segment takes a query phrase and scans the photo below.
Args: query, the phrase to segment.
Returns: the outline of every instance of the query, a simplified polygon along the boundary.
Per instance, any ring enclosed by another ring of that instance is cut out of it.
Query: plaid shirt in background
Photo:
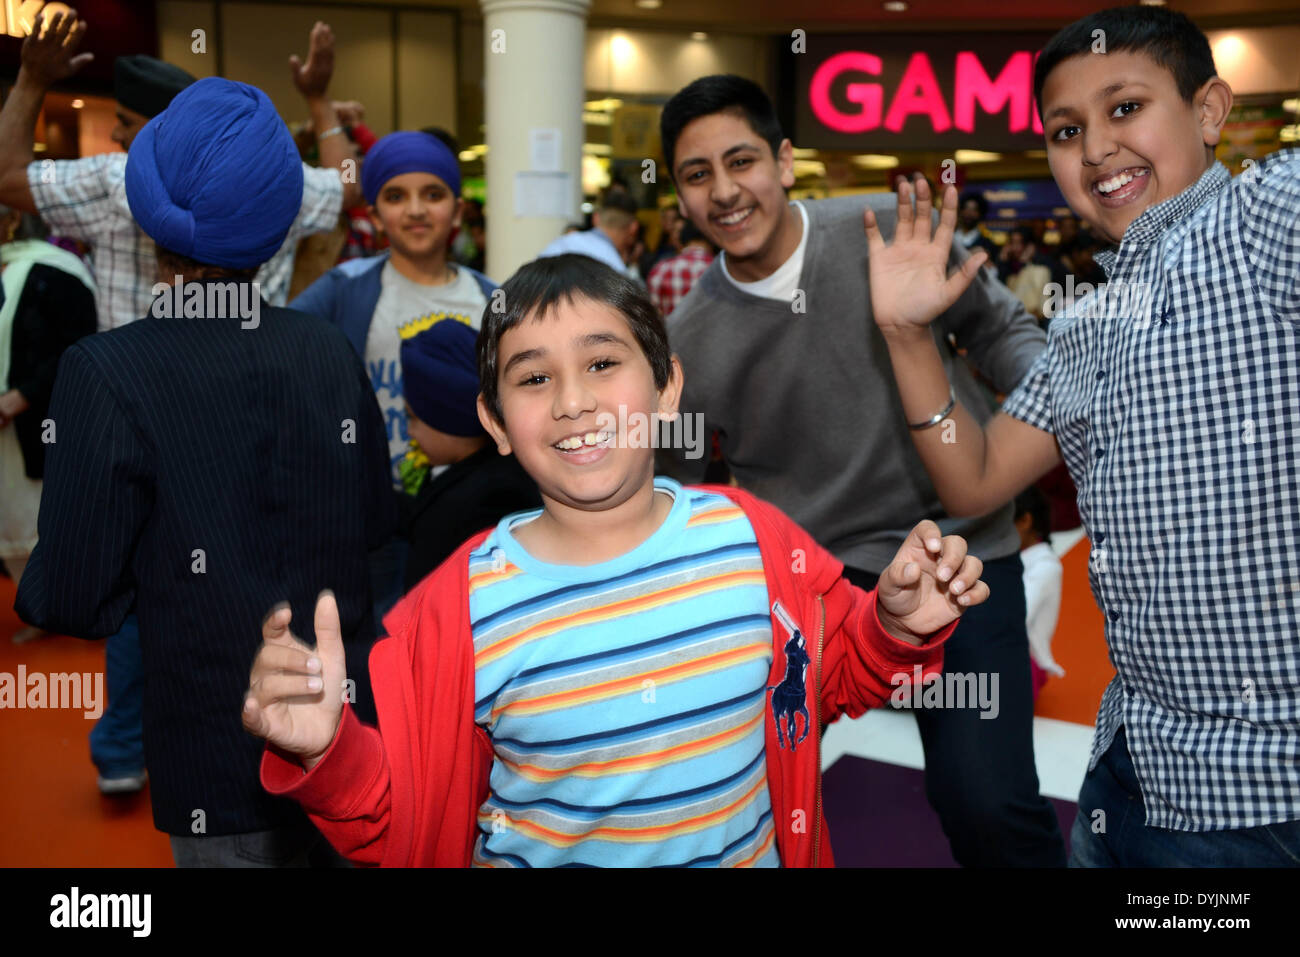
[[[152,287],[158,280],[153,241],[138,228],[130,212],[125,189],[126,152],[116,152],[67,161],[38,160],[28,165],[28,181],[39,213],[55,234],[76,239],[92,246],[91,261],[97,284],[97,307],[100,331],[106,331],[147,315],[153,300]],[[263,299],[271,306],[285,306],[292,276],[293,256],[299,241],[308,234],[331,231],[337,223],[342,203],[342,184],[337,171],[304,166],[303,203],[283,245],[257,273]]]
[[[700,245],[687,245],[679,255],[661,262],[652,269],[647,280],[648,290],[651,300],[666,318],[690,290],[699,276],[703,274],[714,258],[712,252]]]
[[[1245,828],[1300,819],[1300,153],[1286,150],[1232,179],[1217,162],[1188,190],[1146,210],[1128,227],[1118,251],[1097,257],[1110,283],[1067,308],[1050,326],[1048,347],[1001,410],[1056,437],[1078,491],[1079,509],[1093,548],[1089,582],[1106,619],[1106,637],[1117,674],[1102,698],[1090,763],[1093,768],[1123,724],[1147,808],[1147,825],[1185,831]]]

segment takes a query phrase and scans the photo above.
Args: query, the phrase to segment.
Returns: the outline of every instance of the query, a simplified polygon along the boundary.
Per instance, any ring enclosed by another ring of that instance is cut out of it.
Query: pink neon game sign
[[[877,36],[864,43],[865,38],[835,37],[828,44],[839,49],[819,49],[810,36],[808,54],[795,56],[800,94],[796,106],[797,146],[905,148],[917,149],[963,145],[993,149],[1041,147],[1042,125],[1033,99],[1032,74],[1038,43],[1022,44],[973,42],[970,37],[925,38],[922,50],[900,38]]]

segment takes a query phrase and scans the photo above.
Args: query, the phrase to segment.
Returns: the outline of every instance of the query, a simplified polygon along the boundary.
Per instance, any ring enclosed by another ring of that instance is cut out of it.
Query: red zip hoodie
[[[391,866],[469,866],[478,833],[476,812],[487,797],[493,750],[488,735],[474,720],[475,670],[468,610],[468,554],[490,534],[490,528],[472,538],[392,609],[383,621],[389,637],[377,643],[369,659],[380,729],[362,724],[346,704],[334,741],[313,770],[306,772],[296,757],[267,745],[260,778],[267,792],[296,799],[332,845],[356,864]],[[788,687],[786,645],[795,641],[790,624],[804,636],[804,714],[819,715],[823,726],[846,714],[853,718],[884,703],[901,683],[911,686],[917,664],[925,675],[942,670],[942,645],[956,627],[955,621],[918,648],[885,633],[876,614],[876,592],[865,593],[842,578],[842,565],[775,507],[733,487],[701,486],[705,490],[726,495],[744,510],[758,539],[772,605],[773,663],[768,686],[778,694]],[[787,695],[769,707],[765,725],[767,780],[782,866],[834,866],[821,802],[820,727],[797,748],[779,739],[775,711],[795,710]]]

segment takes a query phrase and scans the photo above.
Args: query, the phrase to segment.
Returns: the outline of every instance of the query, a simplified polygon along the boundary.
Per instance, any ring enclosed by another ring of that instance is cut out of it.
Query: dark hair
[[[1016,235],[1020,237],[1026,246],[1036,244],[1038,241],[1035,231],[1032,227],[1025,225],[1018,225],[1013,227],[1008,231],[1008,235]]]
[[[458,158],[461,151],[459,144],[455,136],[448,131],[440,127],[434,126],[430,126],[421,128],[420,132],[426,133],[435,137],[447,147],[454,157]]]
[[[631,217],[636,218],[639,208],[635,198],[625,192],[617,190],[609,190],[603,197],[596,208],[596,212],[607,211],[616,211],[624,213]]]
[[[497,383],[500,340],[504,333],[528,319],[542,319],[561,301],[568,303],[583,299],[611,306],[623,315],[652,370],[656,388],[662,390],[670,382],[672,355],[664,322],[643,288],[633,280],[599,261],[579,253],[536,259],[523,266],[501,286],[484,312],[477,347],[480,383],[485,403],[499,422],[503,420]],[[505,312],[495,311],[493,302],[504,299]]]
[[[969,202],[975,202],[978,208],[980,218],[983,219],[987,218],[989,208],[989,204],[983,193],[972,190],[962,194],[958,208],[959,210]]]
[[[691,241],[709,239],[688,219],[684,219],[679,236],[679,242],[683,247]],[[711,247],[713,242],[709,241]]]
[[[1014,499],[1015,517],[1017,521],[1024,514],[1030,514],[1032,527],[1043,541],[1048,541],[1051,528],[1050,516],[1051,512],[1050,505],[1045,495],[1036,486],[1029,486]]]
[[[12,240],[16,241],[25,240],[47,240],[51,234],[48,226],[39,215],[24,212],[0,204],[0,219],[16,212],[20,213],[19,220],[15,228]],[[0,237],[0,242],[4,242],[4,237]]]
[[[753,81],[731,74],[718,74],[697,79],[676,93],[663,108],[660,121],[661,143],[670,176],[675,177],[675,152],[677,140],[685,127],[697,118],[724,112],[738,114],[768,144],[775,158],[784,136],[773,105],[764,91]]]
[[[1050,39],[1038,57],[1034,72],[1035,101],[1042,107],[1042,93],[1047,77],[1061,62],[1074,56],[1091,52],[1095,42],[1094,33],[1100,29],[1107,53],[1125,51],[1145,54],[1173,76],[1178,92],[1184,101],[1190,103],[1196,91],[1217,73],[1208,39],[1185,15],[1162,7],[1136,5],[1108,9],[1087,16],[1065,27]]]
[[[254,280],[261,265],[243,269],[232,268],[202,263],[159,245],[155,245],[156,260],[164,276],[182,275],[191,279],[206,278],[225,278],[239,282],[246,282]]]

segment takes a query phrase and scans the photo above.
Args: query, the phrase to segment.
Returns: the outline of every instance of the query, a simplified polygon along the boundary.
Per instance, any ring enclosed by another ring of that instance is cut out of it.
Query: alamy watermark
[[[85,719],[98,719],[103,713],[104,702],[104,673],[28,673],[25,665],[19,664],[16,674],[0,671],[0,709],[82,709]]]
[[[1146,282],[1126,282],[1122,280],[1094,284],[1085,282],[1076,284],[1073,274],[1068,274],[1064,285],[1055,282],[1046,284],[1043,289],[1045,298],[1044,313],[1054,317],[1059,316],[1068,308],[1070,317],[1105,319],[1126,319],[1141,327],[1149,326],[1154,318],[1153,301],[1154,297],[1151,284]]]
[[[239,318],[243,329],[256,329],[260,324],[260,285],[257,281],[214,280],[185,282],[183,275],[176,275],[173,283],[157,282],[150,291],[155,298],[151,308],[151,315],[160,318]]]
[[[603,411],[597,415],[595,428],[587,432],[570,436],[558,443],[558,447],[566,451],[577,451],[584,448],[609,447],[638,449],[643,448],[668,448],[685,450],[684,458],[699,459],[705,454],[705,440],[703,415],[699,413],[679,413],[668,415],[631,411],[624,405],[619,405],[617,414]]]
[[[891,684],[895,689],[890,696],[890,702],[896,709],[948,709],[979,708],[981,719],[995,719],[1000,712],[999,689],[999,673],[984,673],[934,672],[924,674],[921,665],[915,665],[911,674],[899,672],[892,675]]]
[[[134,937],[149,937],[151,932],[151,894],[147,893],[83,893],[79,887],[72,886],[68,894],[56,894],[50,898],[51,911],[49,920],[51,928],[119,928],[131,930]]]

